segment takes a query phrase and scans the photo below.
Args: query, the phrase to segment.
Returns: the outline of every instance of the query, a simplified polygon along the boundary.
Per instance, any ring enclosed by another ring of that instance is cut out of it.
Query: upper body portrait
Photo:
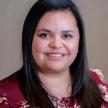
[[[23,67],[12,75],[5,79],[0,82],[0,108],[108,108],[108,85],[104,82],[102,74],[100,70],[93,70],[89,69],[86,48],[84,24],[78,9],[76,5],[70,0],[38,0],[32,7],[29,12],[26,18],[23,26],[22,37],[22,47],[23,63]]]

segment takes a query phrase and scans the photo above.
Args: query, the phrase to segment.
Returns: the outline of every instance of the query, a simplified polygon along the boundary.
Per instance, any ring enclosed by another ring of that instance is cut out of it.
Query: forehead
[[[50,28],[55,26],[56,27],[60,27],[58,26],[63,27],[76,27],[77,26],[75,17],[74,16],[72,12],[68,10],[63,10],[65,11],[51,11],[44,14],[41,18],[37,26],[37,28],[46,27],[50,27]]]

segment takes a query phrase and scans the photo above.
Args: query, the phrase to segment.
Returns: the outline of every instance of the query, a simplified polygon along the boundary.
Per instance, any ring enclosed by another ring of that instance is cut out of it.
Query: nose
[[[53,48],[57,49],[62,48],[63,44],[62,39],[58,36],[56,36],[52,38],[50,43],[50,47]]]

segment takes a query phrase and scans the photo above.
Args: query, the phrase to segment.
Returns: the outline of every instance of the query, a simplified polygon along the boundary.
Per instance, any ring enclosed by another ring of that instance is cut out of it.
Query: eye
[[[49,34],[47,33],[41,33],[40,32],[39,37],[44,38],[48,38],[49,36]]]
[[[74,36],[71,34],[64,34],[63,37],[65,39],[70,39]]]

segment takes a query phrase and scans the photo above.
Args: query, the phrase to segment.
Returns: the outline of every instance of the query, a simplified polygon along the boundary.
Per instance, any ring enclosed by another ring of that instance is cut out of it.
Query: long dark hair
[[[31,49],[33,37],[37,26],[39,21],[44,14],[50,11],[60,11],[69,10],[74,16],[76,20],[80,35],[79,48],[79,50],[76,58],[74,62],[70,67],[70,71],[73,78],[72,91],[71,98],[76,97],[77,97],[79,102],[81,106],[81,108],[99,108],[101,105],[103,101],[103,100],[100,94],[99,89],[94,80],[90,77],[88,65],[86,50],[85,35],[84,24],[78,9],[76,5],[70,0],[37,0],[39,1],[35,3],[30,10],[25,20],[23,28],[22,37],[22,42],[23,62],[23,70],[20,76],[20,85],[23,93],[26,98],[30,104],[32,108],[34,108],[37,106],[41,107],[42,108],[54,108],[54,107],[48,96],[46,92],[42,87],[36,71],[36,65],[32,56],[32,52]]]

